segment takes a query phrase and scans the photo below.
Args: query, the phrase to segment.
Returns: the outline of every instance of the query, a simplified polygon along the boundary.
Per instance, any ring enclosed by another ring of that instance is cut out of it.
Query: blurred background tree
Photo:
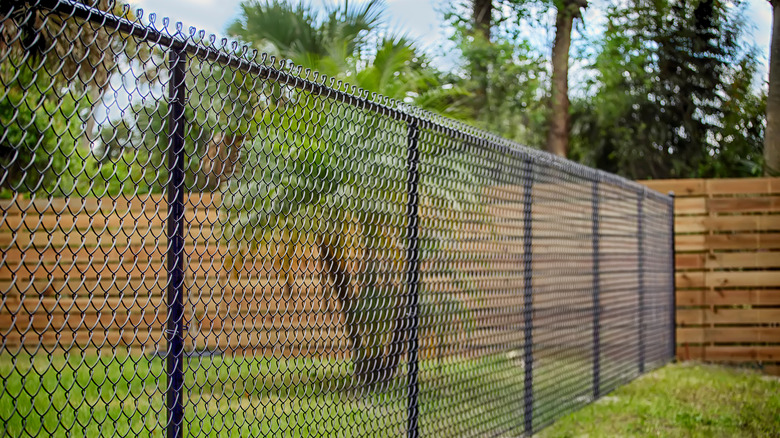
[[[447,81],[447,76],[433,67],[428,59],[411,40],[384,29],[386,8],[382,0],[370,0],[363,3],[345,1],[329,4],[323,9],[318,9],[308,2],[297,3],[281,0],[267,2],[248,1],[241,3],[241,16],[227,27],[229,34],[261,50],[334,79],[407,103],[413,103],[422,108],[456,117],[463,116],[464,110],[460,107],[469,105],[464,90]]]
[[[292,91],[294,98],[271,101],[244,152],[244,159],[257,164],[259,171],[230,180],[225,190],[225,205],[229,213],[228,233],[235,247],[249,258],[259,252],[280,254],[281,275],[288,277],[285,289],[289,293],[294,274],[291,263],[299,245],[317,254],[328,293],[338,304],[351,345],[355,377],[363,383],[376,384],[395,377],[405,345],[405,255],[406,199],[399,195],[399,187],[406,187],[407,122],[396,122],[301,91]],[[374,0],[356,6],[348,2],[328,8],[322,16],[311,7],[277,1],[264,3],[247,2],[242,5],[242,17],[229,27],[231,34],[287,60],[319,72],[334,81],[344,81],[368,91],[453,117],[466,117],[469,93],[433,67],[410,40],[382,29],[385,4]],[[420,191],[434,190],[443,182],[433,177],[420,182]],[[365,184],[365,181],[385,181],[381,184]],[[272,128],[284,125],[284,133]],[[422,250],[437,243],[428,241]],[[471,184],[466,192],[479,189]]]
[[[525,23],[538,28],[539,15],[530,11],[537,3],[517,0],[501,2],[479,0],[452,4],[445,12],[446,25],[453,31],[451,39],[460,54],[459,63],[450,71],[444,73],[450,82],[456,84],[468,93],[468,101],[461,112],[461,119],[489,131],[497,133],[504,137],[535,148],[545,148],[548,117],[550,69],[545,53],[532,43],[522,29]]]
[[[753,49],[744,45],[742,38],[744,24],[731,4],[712,0],[694,2],[634,0],[611,7],[607,13],[609,25],[601,40],[593,69],[595,77],[588,82],[588,94],[577,98],[574,111],[571,157],[590,165],[634,179],[752,176],[762,173],[762,148],[766,95],[756,84],[757,61]]]
[[[447,14],[460,50],[462,69],[455,80],[476,97],[471,101],[470,122],[525,144],[631,178],[700,177],[734,177],[758,175],[762,172],[766,93],[758,74],[757,50],[745,40],[744,4],[739,1],[720,2],[709,0],[688,2],[675,0],[619,2],[605,7],[606,31],[587,35],[588,53],[576,55],[578,84],[572,96],[569,90],[569,50],[575,25],[586,2],[548,2],[544,0],[516,0],[494,1],[474,0],[452,6]],[[553,32],[552,57],[527,39],[530,33],[546,30]],[[484,30],[487,15],[491,17],[491,31]],[[491,101],[491,91],[496,90],[496,106]]]
[[[12,192],[35,193],[40,192],[49,195],[68,195],[77,188],[76,176],[84,169],[84,163],[88,160],[97,129],[95,113],[109,83],[109,78],[124,53],[139,54],[138,48],[130,41],[118,38],[107,29],[77,20],[65,18],[23,2],[3,2],[0,7],[0,78],[4,91],[0,104],[0,123],[6,129],[0,140],[0,163],[7,171],[0,183],[0,196],[12,196]],[[81,2],[133,20],[132,14],[113,0],[82,0]]]

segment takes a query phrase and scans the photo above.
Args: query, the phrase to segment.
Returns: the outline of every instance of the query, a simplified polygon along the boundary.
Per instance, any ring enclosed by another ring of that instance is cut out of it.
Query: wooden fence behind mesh
[[[0,333],[6,350],[40,345],[49,348],[128,348],[152,352],[166,350],[166,236],[167,202],[163,195],[144,195],[130,198],[19,198],[0,202],[0,249],[5,256],[0,265]],[[340,304],[322,276],[317,247],[312,242],[297,245],[290,266],[283,270],[279,256],[281,248],[256,248],[246,257],[236,257],[237,251],[226,244],[224,212],[219,194],[190,194],[185,201],[185,344],[189,350],[215,350],[231,353],[262,350],[263,354],[349,356],[350,348]],[[421,353],[423,357],[489,353],[500,340],[523,348],[522,186],[492,187],[492,203],[472,213],[474,226],[459,229],[448,239],[447,253],[423,264],[423,290],[434,299],[432,311],[444,314],[421,320]],[[534,333],[540,344],[588,344],[592,306],[593,260],[590,187],[568,187],[569,194],[583,192],[576,197],[555,196],[547,185],[537,185],[533,208]],[[605,352],[628,336],[636,336],[635,319],[625,317],[626,302],[609,299],[611,290],[637,289],[637,241],[630,234],[636,227],[636,199],[625,200],[605,186],[603,196],[600,258],[605,272],[599,281],[606,296],[602,303]],[[445,226],[436,221],[433,209],[422,201],[421,214],[429,227]],[[458,272],[445,275],[435,264],[443,256]],[[466,320],[443,321],[441,317],[457,318],[457,307],[468,309]],[[434,298],[446,295],[460,302],[451,305]],[[457,290],[463,282],[471,284],[467,290]]]

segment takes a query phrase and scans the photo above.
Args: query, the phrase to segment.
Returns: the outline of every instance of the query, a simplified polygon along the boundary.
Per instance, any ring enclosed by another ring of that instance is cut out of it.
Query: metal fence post
[[[670,212],[670,237],[671,253],[670,260],[671,264],[670,268],[671,284],[670,302],[671,310],[670,322],[671,330],[671,348],[670,357],[672,361],[676,359],[676,348],[677,344],[676,329],[676,309],[677,305],[676,294],[676,254],[675,223],[675,196],[674,192],[669,192],[670,200],[669,204]]]
[[[167,361],[167,438],[179,438],[183,436],[183,420],[184,416],[183,397],[184,376],[183,371],[183,357],[184,275],[184,161],[185,157],[184,138],[185,121],[184,117],[186,84],[185,80],[187,56],[183,50],[173,48],[170,52],[169,106],[168,135],[169,139],[168,154],[168,211],[167,226],[168,248],[167,255],[168,267],[167,301],[168,309],[166,334],[168,344]]]
[[[533,388],[533,310],[532,239],[532,205],[533,173],[532,160],[528,158],[524,160],[523,179],[523,250],[524,296],[523,300],[524,320],[524,421],[525,434],[530,437],[533,433],[533,405],[534,401]]]
[[[645,289],[644,274],[645,270],[644,249],[644,208],[645,192],[643,189],[639,194],[637,201],[637,238],[638,270],[638,330],[637,334],[638,338],[638,366],[640,374],[645,372],[645,344],[644,331],[645,309]]]
[[[408,220],[407,233],[409,241],[407,251],[408,268],[407,275],[407,281],[409,297],[408,306],[409,326],[408,379],[408,409],[407,434],[409,438],[415,438],[419,437],[418,428],[418,417],[419,413],[418,400],[418,350],[419,296],[419,255],[418,234],[419,230],[418,209],[419,156],[418,145],[419,129],[416,121],[411,121],[408,126],[408,157],[407,161],[408,181],[407,189],[408,195],[407,212]]]
[[[594,399],[599,398],[600,394],[600,295],[600,282],[599,237],[600,220],[599,215],[599,176],[597,172],[592,187],[592,239],[593,261],[593,395]]]

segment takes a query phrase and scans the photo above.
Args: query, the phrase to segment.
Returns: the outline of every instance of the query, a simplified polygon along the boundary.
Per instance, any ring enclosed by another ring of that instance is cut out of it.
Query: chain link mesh
[[[0,305],[0,427],[7,436],[182,436],[520,436],[531,433],[673,357],[672,200],[629,181],[532,150],[462,124],[348,86],[247,49],[104,1],[5,1],[0,8],[0,125],[0,281],[3,290]]]

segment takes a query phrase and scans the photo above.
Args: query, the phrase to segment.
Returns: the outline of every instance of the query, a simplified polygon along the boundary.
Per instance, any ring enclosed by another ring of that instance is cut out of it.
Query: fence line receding
[[[150,25],[121,7],[99,8],[72,1],[12,2],[0,8],[0,199],[0,377],[0,428],[9,436],[91,435],[136,436],[518,436],[531,433],[673,357],[672,199],[626,180],[529,149],[440,116],[335,83],[162,21]]]

